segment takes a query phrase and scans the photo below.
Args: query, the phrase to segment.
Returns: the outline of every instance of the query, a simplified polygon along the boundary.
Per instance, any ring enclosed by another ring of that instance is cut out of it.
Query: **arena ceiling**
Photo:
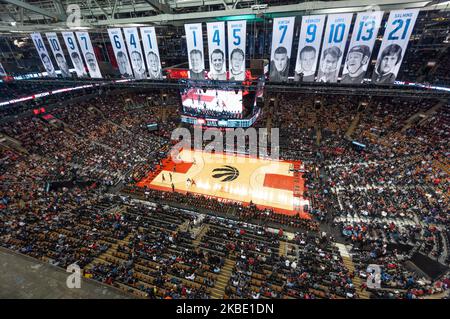
[[[198,21],[208,21],[228,17],[254,19],[263,17],[268,18],[289,14],[294,15],[347,12],[355,12],[375,9],[388,10],[407,8],[422,8],[426,10],[450,10],[450,1],[437,0],[431,1],[409,0],[362,0],[316,1],[274,0],[267,1],[253,0],[0,0],[0,31],[14,33],[40,31],[60,31],[70,29],[103,29],[109,26],[138,25],[181,25],[187,22]],[[78,8],[81,19],[76,20],[76,12]]]

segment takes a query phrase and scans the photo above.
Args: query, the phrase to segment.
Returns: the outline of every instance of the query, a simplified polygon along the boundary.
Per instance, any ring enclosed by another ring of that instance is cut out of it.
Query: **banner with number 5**
[[[90,37],[88,32],[76,32],[76,35],[81,47],[82,52],[86,62],[89,72],[91,78],[102,78],[101,72],[94,52]]]
[[[348,52],[345,60],[345,64],[341,80],[341,83],[358,84],[362,83],[368,67],[372,53],[373,47],[376,39],[383,15],[383,12],[379,11],[371,11],[367,12],[362,12],[358,13],[356,19]]]
[[[353,13],[348,13],[346,14],[338,14],[328,15],[326,29],[323,40],[321,55],[318,74],[316,81],[319,82],[337,82],[338,76],[341,65],[346,44],[353,15]]]
[[[297,81],[301,80],[307,82],[314,82],[317,66],[317,62],[319,57],[325,20],[325,15],[317,15],[313,16],[306,16],[302,17],[301,28],[299,38],[299,45],[297,53],[297,57],[295,71],[295,75],[294,79]]]
[[[401,10],[391,11],[387,23],[381,46],[379,51],[375,68],[372,77],[372,82],[379,84],[386,84],[393,83],[395,80],[401,65],[407,46],[419,12],[419,9],[409,9],[407,10]]]
[[[227,23],[228,33],[228,50],[229,72],[229,80],[234,81],[244,81],[246,68],[245,62],[246,48],[246,20],[240,21],[231,21]]]
[[[289,73],[289,69],[291,54],[293,35],[295,21],[295,17],[289,17],[287,18],[274,18],[273,23],[272,44],[271,51],[270,74],[270,81],[279,82],[287,81]]]

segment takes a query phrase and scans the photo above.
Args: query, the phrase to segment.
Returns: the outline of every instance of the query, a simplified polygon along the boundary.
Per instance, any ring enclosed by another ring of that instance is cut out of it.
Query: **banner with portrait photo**
[[[91,78],[102,78],[101,72],[94,51],[88,32],[76,32],[76,35],[81,47],[82,52]]]
[[[108,32],[111,43],[120,73],[124,77],[132,77],[133,75],[132,69],[130,63],[128,56],[126,47],[123,39],[122,32],[120,28],[114,28],[112,29],[108,29]]]
[[[399,71],[411,34],[416,22],[419,13],[419,9],[409,9],[405,10],[399,10],[391,11],[387,22],[386,27],[374,70],[372,76],[372,82],[376,84],[390,84],[394,82]]]
[[[71,77],[68,65],[62,48],[59,41],[58,37],[56,33],[46,33],[46,36],[55,59],[63,77]]]
[[[123,28],[125,39],[130,57],[131,60],[131,64],[133,71],[135,79],[144,79],[147,77],[147,73],[143,55],[140,42],[138,31],[136,27],[131,27],[129,28]]]
[[[351,40],[345,60],[344,67],[341,79],[341,83],[354,84],[358,84],[362,83],[368,67],[372,53],[373,47],[376,39],[383,15],[383,12],[379,11],[369,11],[367,12],[362,12],[358,13],[355,22]]]
[[[141,27],[140,30],[145,57],[147,65],[148,73],[148,77],[151,79],[162,79],[163,77],[162,73],[162,69],[159,51],[155,29],[154,27]]]
[[[8,75],[7,74],[6,71],[1,63],[0,64],[0,77],[4,77]]]
[[[225,55],[226,40],[225,37],[225,22],[213,22],[211,23],[207,23],[208,50],[209,54],[209,67],[208,78],[214,80],[227,80],[226,60]]]
[[[75,69],[76,73],[78,77],[86,77],[87,75],[82,56],[80,53],[77,42],[75,36],[73,32],[62,32],[62,34],[64,41],[69,53],[70,58]]]
[[[270,64],[270,73],[269,77],[270,81],[279,82],[287,81],[289,73],[289,69],[291,54],[293,36],[295,20],[295,17],[288,17],[286,18],[275,18],[273,21],[273,27],[272,40]]]
[[[239,21],[227,21],[228,39],[228,52],[229,74],[229,81],[245,81],[246,64],[245,66],[246,42],[246,20]]]
[[[306,16],[302,17],[302,20],[299,38],[299,44],[298,48],[294,79],[297,81],[314,82],[320,51],[320,46],[322,42],[322,38],[326,15],[315,15],[313,16]]]
[[[333,83],[337,82],[339,72],[343,58],[344,53],[351,24],[353,13],[349,13],[345,14],[338,14],[328,15],[326,28],[323,39],[318,73],[316,81],[319,82],[329,82]]]
[[[205,80],[205,70],[204,51],[203,47],[202,24],[200,23],[195,24],[185,24],[185,29],[187,49],[188,53],[189,67],[189,78],[195,80]]]
[[[46,48],[43,41],[42,37],[40,33],[32,33],[31,36],[33,42],[35,46],[42,63],[49,77],[57,77],[56,72],[50,57]]]

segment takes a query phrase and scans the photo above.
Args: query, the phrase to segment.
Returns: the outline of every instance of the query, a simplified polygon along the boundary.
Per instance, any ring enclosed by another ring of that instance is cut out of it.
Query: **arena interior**
[[[447,299],[450,287],[450,179],[450,1],[440,0],[351,0],[347,1],[237,0],[0,0],[0,299],[49,298],[222,299]],[[230,134],[237,145],[230,150],[224,137]]]

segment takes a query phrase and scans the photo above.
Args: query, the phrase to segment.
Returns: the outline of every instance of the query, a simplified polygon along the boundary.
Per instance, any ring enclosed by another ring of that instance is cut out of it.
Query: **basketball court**
[[[309,205],[309,201],[303,198],[304,188],[304,180],[298,172],[301,167],[301,161],[280,161],[268,159],[254,158],[242,155],[214,154],[190,150],[182,150],[177,158],[176,162],[170,157],[162,161],[162,166],[151,172],[136,185],[140,187],[166,191],[172,191],[172,184],[176,192],[199,194],[216,198],[223,201],[232,201],[247,204],[251,202],[261,208],[269,208],[278,213],[289,215],[299,214],[304,218],[311,218],[303,209],[304,205]]]

